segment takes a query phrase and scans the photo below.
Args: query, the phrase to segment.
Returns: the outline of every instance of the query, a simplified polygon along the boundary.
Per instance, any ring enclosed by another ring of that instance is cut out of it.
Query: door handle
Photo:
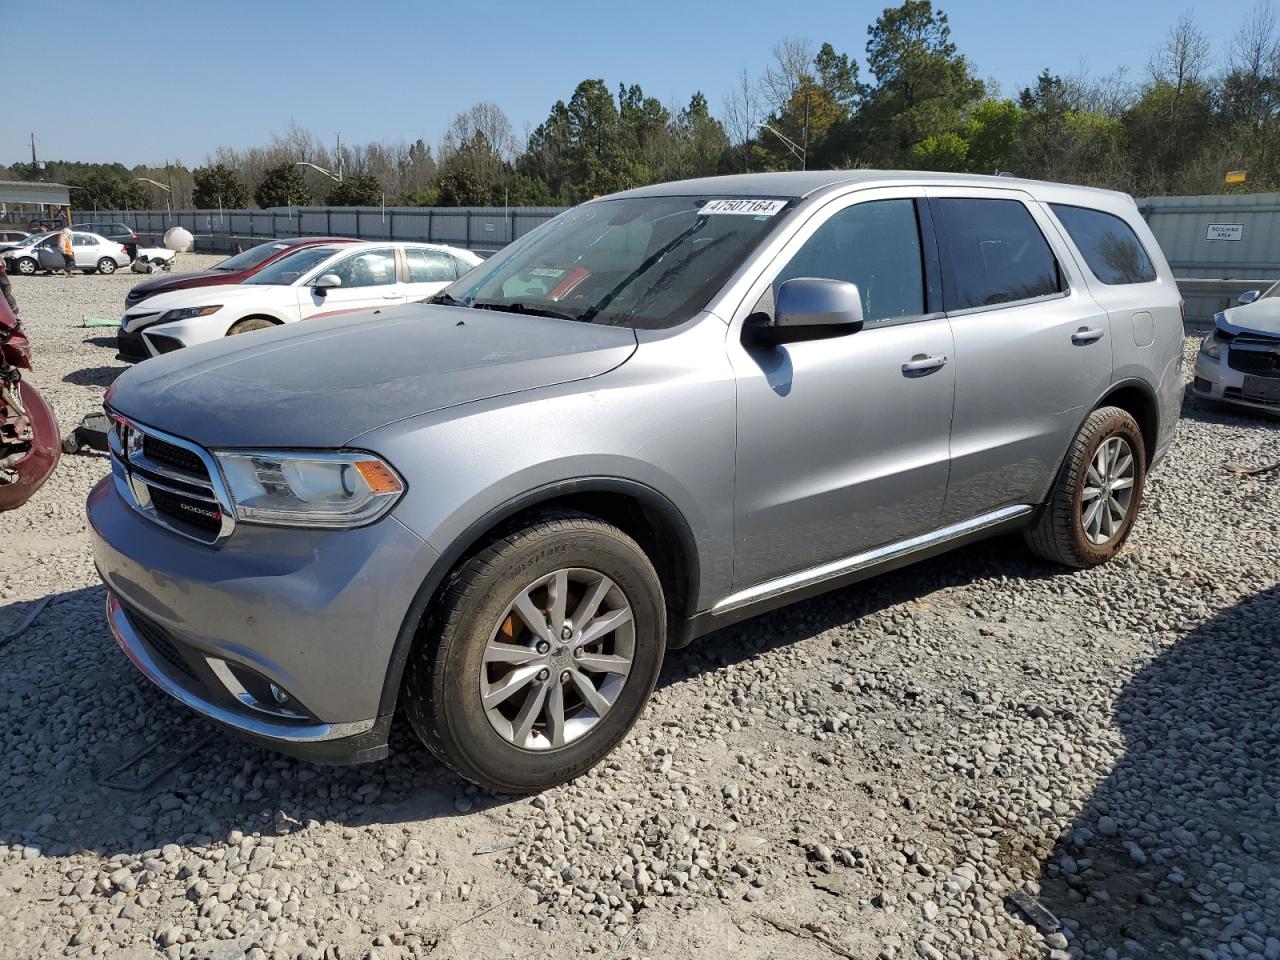
[[[1072,342],[1078,345],[1082,345],[1098,341],[1104,336],[1104,330],[1101,328],[1092,328],[1082,327],[1072,334]]]
[[[915,356],[910,360],[903,363],[901,369],[904,374],[927,372],[941,368],[949,361],[945,355],[926,355],[920,354]]]
[[[387,300],[397,300],[401,299],[401,295],[396,295],[385,295],[380,299]]]

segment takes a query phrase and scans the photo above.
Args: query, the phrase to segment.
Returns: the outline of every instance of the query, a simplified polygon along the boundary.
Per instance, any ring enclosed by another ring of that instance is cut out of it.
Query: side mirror
[[[1258,300],[1262,292],[1258,290],[1252,290],[1242,293],[1238,298],[1238,303],[1242,305],[1246,305]]]
[[[757,342],[773,345],[789,342],[842,336],[860,331],[864,323],[860,293],[854,283],[821,278],[799,277],[784,282],[778,290],[773,318],[763,313],[753,314],[748,320],[750,333]]]
[[[331,273],[327,273],[317,278],[313,284],[314,288],[322,295],[330,289],[337,288],[342,285],[341,279],[338,275]]]

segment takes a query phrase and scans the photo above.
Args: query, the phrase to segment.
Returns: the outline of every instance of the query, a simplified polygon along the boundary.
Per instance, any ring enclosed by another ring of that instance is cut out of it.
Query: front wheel
[[[112,258],[103,257],[97,263],[96,268],[98,272],[105,275],[114,273],[118,267]]]
[[[19,274],[26,275],[33,275],[37,272],[38,266],[37,262],[33,259],[24,257],[19,259],[16,265],[16,269]]]
[[[260,317],[250,317],[237,322],[227,331],[227,336],[237,335],[258,330],[267,329],[277,325],[273,321]]]
[[[615,747],[638,718],[655,684],[665,651],[666,621],[662,587],[652,564],[636,542],[617,528],[584,514],[562,513],[537,518],[473,556],[454,571],[426,621],[408,666],[404,690],[408,718],[420,738],[437,757],[468,779],[503,794],[534,792],[565,782],[590,769]]]
[[[1125,544],[1140,507],[1145,480],[1146,456],[1144,440],[1138,424],[1128,412],[1117,407],[1102,407],[1092,412],[1076,435],[1051,494],[1032,527],[1025,534],[1029,547],[1042,558],[1076,568],[1093,567],[1114,557]]]

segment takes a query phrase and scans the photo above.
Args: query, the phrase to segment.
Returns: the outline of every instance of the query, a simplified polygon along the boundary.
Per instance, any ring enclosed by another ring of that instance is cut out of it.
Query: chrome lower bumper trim
[[[144,676],[167,694],[203,716],[251,736],[281,741],[302,743],[331,740],[355,735],[370,730],[375,724],[375,718],[341,723],[319,723],[304,725],[273,723],[259,718],[242,715],[198,696],[168,676],[151,655],[141,637],[130,622],[120,601],[113,593],[108,592],[106,603],[107,619],[117,644]]]
[[[712,608],[712,614],[719,615],[744,605],[761,601],[866,568],[982,530],[1031,513],[1034,508],[1029,505],[1013,505],[912,538],[771,580],[743,590],[724,598]]]

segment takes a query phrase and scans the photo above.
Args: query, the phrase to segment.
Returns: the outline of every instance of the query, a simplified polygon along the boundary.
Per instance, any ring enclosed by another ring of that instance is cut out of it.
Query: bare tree
[[[779,111],[791,100],[807,81],[812,81],[815,52],[811,42],[802,38],[785,38],[775,45],[772,52],[772,61],[765,69],[760,81],[760,90],[770,110]]]
[[[1170,30],[1164,47],[1157,52],[1150,62],[1149,69],[1153,80],[1171,85],[1178,94],[1193,85],[1202,82],[1208,69],[1210,56],[1209,41],[1188,15],[1184,14]]]
[[[722,103],[723,123],[731,143],[736,146],[743,144],[754,137],[756,124],[761,121],[767,112],[761,103],[760,95],[746,68],[742,67],[733,86],[725,96]]]
[[[481,134],[490,147],[505,161],[511,161],[517,153],[518,145],[511,122],[503,110],[492,102],[482,101],[473,105],[467,110],[456,115],[450,127],[446,132],[441,147],[441,158],[470,142],[474,141],[476,134]]]

